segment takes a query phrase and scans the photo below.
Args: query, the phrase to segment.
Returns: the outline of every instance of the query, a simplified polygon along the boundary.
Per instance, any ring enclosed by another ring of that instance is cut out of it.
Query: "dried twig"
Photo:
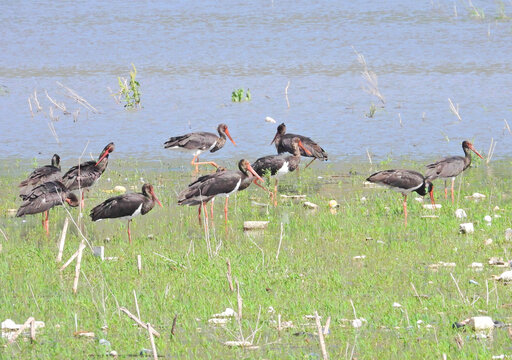
[[[65,95],[71,98],[78,103],[93,113],[99,113],[99,111],[87,102],[84,98],[79,95],[73,90],[65,86],[59,82],[55,82],[69,93]]]
[[[323,360],[328,360],[328,355],[325,344],[322,327],[320,320],[320,318],[317,311],[315,311],[315,319],[317,327],[318,336],[322,353]]]
[[[512,133],[512,131],[506,119],[504,119],[505,127],[508,131],[511,135]]]
[[[459,113],[459,104],[454,105],[450,98],[448,98],[450,110],[458,119],[460,121],[462,121],[462,119]]]
[[[34,115],[31,102],[31,98],[29,96],[28,99],[28,103],[32,119],[34,116]]]
[[[178,314],[174,314],[176,315],[174,316],[172,325],[171,329],[171,333],[174,337],[175,333],[175,331],[177,322]]]
[[[384,105],[385,103],[385,99],[381,93],[378,87],[378,80],[377,76],[373,71],[369,70],[365,59],[363,55],[355,50],[355,47],[353,49],[357,56],[359,62],[363,67],[363,71],[361,71],[361,75],[366,82],[366,84],[363,88],[366,92],[377,97]]]
[[[140,275],[142,271],[142,267],[141,256],[140,254],[138,255],[137,256],[137,267],[139,275]]]
[[[423,303],[421,299],[421,297],[418,293],[413,283],[412,282],[410,283],[413,290],[416,296],[419,300],[421,305],[423,305]]]
[[[79,250],[77,250],[60,269],[61,272],[77,257],[79,252],[77,251]]]
[[[282,243],[284,229],[282,221],[280,224],[280,237],[277,251],[276,256],[276,260],[277,262],[280,252],[281,245]]]
[[[491,160],[494,153],[494,152],[497,142],[496,143],[492,137],[486,161],[486,165],[487,163],[488,165]]]
[[[137,317],[140,319],[141,317],[139,308],[137,298],[136,292],[134,289],[133,292],[135,304],[136,309],[137,313]]]
[[[129,317],[133,320],[140,326],[145,329],[148,330],[147,324],[144,323],[138,318],[134,315],[127,309],[124,307],[120,307],[119,310],[123,312]],[[151,329],[151,331],[155,337],[160,337],[160,333],[156,331],[152,326]]]
[[[23,325],[16,331],[8,342],[7,344],[10,344],[14,342],[18,337],[21,334],[30,326],[35,319],[33,317],[29,317]]]
[[[238,280],[235,277],[235,281],[237,293],[238,312],[238,320],[241,321],[242,317],[242,302],[243,304],[242,298],[240,294],[240,288]]]
[[[227,268],[227,274],[226,274],[229,287],[230,291],[234,291],[233,283],[232,279],[231,268],[230,260],[228,259],[226,260]]]
[[[452,273],[450,273],[450,275],[454,282],[461,298],[464,303],[467,304],[467,300],[464,296],[458,284],[458,283],[454,277]]]
[[[67,231],[69,223],[69,219],[70,218],[66,217],[63,227],[59,243],[59,249],[58,254],[56,260],[56,262],[61,262],[62,260],[62,256],[66,238]]]
[[[151,345],[153,356],[154,360],[158,360],[158,357],[155,343],[152,330],[153,329],[150,323],[147,323],[147,328]]]
[[[290,105],[288,97],[288,89],[290,85],[290,81],[288,81],[287,86],[285,88],[285,96],[287,104],[287,107],[290,108]]]
[[[48,92],[45,90],[46,97],[48,98],[51,103],[52,103],[65,114],[70,114],[66,109],[66,107],[64,103],[60,103],[60,104],[55,100],[49,96]]]
[[[79,277],[80,273],[81,262],[82,258],[83,250],[86,246],[84,241],[82,239],[82,241],[79,246],[78,252],[76,265],[75,268],[75,276],[73,286],[73,291],[76,295],[77,290]]]

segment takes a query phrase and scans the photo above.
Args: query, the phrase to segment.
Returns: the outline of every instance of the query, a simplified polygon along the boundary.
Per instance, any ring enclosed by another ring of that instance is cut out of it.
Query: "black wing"
[[[93,208],[89,214],[93,222],[101,219],[125,217],[131,216],[135,213],[137,209],[143,205],[145,197],[143,194],[137,193],[129,193],[107,199],[102,203]]]

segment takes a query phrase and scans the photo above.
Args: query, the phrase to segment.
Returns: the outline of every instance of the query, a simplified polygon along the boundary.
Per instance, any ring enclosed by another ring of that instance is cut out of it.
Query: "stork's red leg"
[[[48,237],[49,233],[49,224],[48,215],[48,211],[45,211],[45,226],[44,226],[46,230],[46,234]]]
[[[273,197],[274,201],[274,206],[277,207],[277,194],[278,184],[278,180],[276,176],[275,181],[274,193]]]
[[[131,246],[132,242],[130,228],[131,218],[128,222],[128,231],[127,229],[128,233],[129,243]]]

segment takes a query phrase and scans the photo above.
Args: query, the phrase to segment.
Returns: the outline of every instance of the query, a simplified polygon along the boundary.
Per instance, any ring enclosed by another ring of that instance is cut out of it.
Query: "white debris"
[[[488,240],[487,238],[484,242],[484,245],[491,245],[493,241],[490,237]]]
[[[318,209],[319,206],[318,205],[311,202],[306,201],[306,202],[303,203],[304,207],[315,210]]]
[[[462,223],[464,224],[460,224],[459,231],[461,233],[465,234],[474,233],[474,227],[473,223]]]
[[[7,216],[10,217],[15,217],[17,212],[17,209],[7,209]]]
[[[418,202],[423,203],[424,201],[423,197],[415,197],[414,200]]]
[[[126,188],[124,186],[118,185],[114,187],[113,191],[117,193],[124,194],[126,192]]]
[[[474,262],[468,267],[476,269],[481,269],[483,268],[483,264],[478,262]]]
[[[457,209],[455,212],[455,213],[456,218],[463,219],[461,218],[466,218],[467,216],[467,214],[464,209]]]
[[[272,118],[268,116],[266,118],[265,116],[265,121],[271,123],[277,123],[275,122],[277,121]]]
[[[401,308],[402,306],[402,305],[396,302],[394,302],[392,306],[396,308]]]
[[[360,255],[359,256],[355,256],[354,255],[353,260],[361,260],[366,258],[366,255]]]
[[[268,227],[269,221],[244,221],[243,228],[245,230],[265,229]]]
[[[381,187],[380,185],[367,181],[366,180],[363,184],[363,187],[366,188],[376,188]]]
[[[104,246],[94,246],[93,249],[93,255],[99,257],[103,261],[105,257],[104,254]]]
[[[232,317],[236,316],[236,312],[231,308],[226,308],[224,312],[212,315],[212,317],[217,318],[225,318]]]
[[[363,198],[362,196],[360,200],[363,204],[364,203],[367,201],[367,198],[363,196]]]
[[[485,316],[478,316],[476,317],[472,317],[469,322],[468,325],[474,330],[478,332],[481,331],[485,331],[492,330],[494,327],[494,322],[491,317]]]
[[[354,328],[359,328],[363,326],[363,322],[362,319],[353,319],[351,323]]]
[[[442,207],[442,205],[440,204],[425,204],[424,203],[423,208],[431,210],[437,209],[441,209]]]
[[[495,280],[507,282],[512,281],[512,270],[508,270],[508,271],[503,272],[500,276],[496,277],[495,276]]]
[[[484,218],[484,222],[485,221],[490,224],[488,224],[489,226],[492,221],[492,217],[488,215],[487,214]]]
[[[212,318],[208,320],[209,323],[215,325],[224,325],[228,323],[231,319],[229,318]]]
[[[465,196],[466,199],[475,200],[475,201],[479,201],[485,198],[486,196],[482,194],[478,193],[474,193],[470,196]]]

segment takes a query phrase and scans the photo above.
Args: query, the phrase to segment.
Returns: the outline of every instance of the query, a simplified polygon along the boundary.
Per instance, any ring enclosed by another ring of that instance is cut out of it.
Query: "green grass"
[[[122,305],[136,314],[133,295],[136,290],[142,319],[152,324],[162,335],[156,341],[158,353],[168,359],[321,359],[314,321],[303,319],[317,310],[324,320],[331,315],[330,333],[325,339],[331,359],[354,358],[361,359],[408,358],[441,359],[444,352],[450,358],[475,359],[511,353],[507,330],[497,329],[492,340],[476,340],[471,331],[463,332],[452,330],[452,323],[475,315],[487,315],[510,324],[510,310],[501,306],[510,303],[511,288],[490,279],[505,269],[488,267],[487,260],[492,256],[509,257],[511,244],[504,241],[504,231],[510,224],[512,182],[508,177],[509,161],[481,164],[465,172],[455,206],[441,198],[443,182],[436,182],[436,200],[444,206],[434,219],[420,217],[431,214],[409,196],[409,226],[404,228],[400,194],[382,189],[368,189],[361,185],[370,171],[368,164],[316,164],[313,169],[301,170],[300,175],[290,174],[280,182],[280,193],[308,195],[306,199],[321,206],[316,212],[306,209],[296,200],[280,200],[279,208],[254,206],[250,202],[268,203],[268,196],[254,185],[230,199],[230,218],[226,229],[224,224],[221,198],[215,205],[215,219],[209,235],[213,250],[220,244],[217,254],[208,257],[204,232],[198,225],[196,208],[176,206],[176,193],[192,180],[192,168],[167,170],[170,165],[134,163],[130,169],[126,160],[113,160],[97,185],[87,196],[85,213],[112,194],[104,192],[118,184],[141,191],[141,177],[155,186],[155,192],[164,205],[132,222],[133,246],[128,245],[125,221],[115,220],[92,223],[85,217],[85,235],[93,245],[104,245],[106,256],[116,256],[119,260],[101,262],[87,250],[84,254],[78,294],[72,294],[74,263],[60,275],[56,261],[57,243],[66,213],[62,207],[50,211],[50,238],[44,235],[39,216],[26,216],[26,222],[6,215],[8,208],[17,208],[16,185],[30,171],[30,164],[0,165],[0,228],[7,234],[8,242],[0,234],[0,284],[0,321],[10,318],[21,324],[31,315],[47,324],[38,333],[36,343],[20,340],[0,350],[0,358],[76,359],[105,355],[106,348],[97,343],[100,338],[107,339],[120,355],[136,355],[144,348],[150,348],[147,332],[133,325],[133,321],[117,310]],[[243,306],[242,332],[246,338],[257,328],[253,343],[259,346],[257,350],[229,349],[223,342],[237,339],[240,327],[234,319],[224,328],[210,325],[207,320],[227,307],[237,310],[237,295],[229,290],[226,278],[226,259],[230,260],[234,277],[239,280]],[[474,235],[458,234],[459,221],[453,214],[457,207],[464,208],[475,227]],[[263,234],[243,234],[243,220],[270,220],[269,227]],[[64,255],[65,260],[77,250],[80,240],[75,227],[70,224]],[[345,319],[353,320],[352,299],[358,317],[368,320],[360,329],[353,329]],[[97,339],[74,338],[76,313],[79,330],[94,331]],[[279,313],[284,321],[293,321],[294,328],[278,332],[275,323]],[[429,265],[440,261],[457,263],[455,267],[431,271]],[[386,168],[403,167],[421,170],[421,164],[406,161],[400,164],[387,164]],[[487,195],[485,200],[477,203],[463,198],[475,191]],[[335,198],[341,205],[336,214],[330,213],[327,202]],[[483,271],[477,272],[467,266],[474,262],[484,263]],[[499,214],[490,227],[485,224],[483,216]],[[175,337],[169,334],[175,313],[178,317]],[[467,302],[462,299],[449,273],[455,277]],[[142,255],[142,275],[137,272],[136,257]],[[278,259],[277,254],[282,222],[284,234]],[[460,350],[454,339],[459,333],[464,343]],[[425,298],[416,298],[411,283]],[[486,279],[491,293],[487,304]],[[487,238],[494,239],[491,245],[483,245]],[[77,209],[69,209],[76,220]],[[392,306],[394,302],[401,304],[401,309]],[[353,260],[363,254],[365,259]]]

